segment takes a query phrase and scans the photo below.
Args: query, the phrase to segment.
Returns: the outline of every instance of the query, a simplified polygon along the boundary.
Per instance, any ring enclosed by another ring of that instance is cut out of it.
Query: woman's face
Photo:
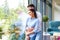
[[[30,11],[28,11],[28,14],[32,17],[34,17],[34,12]]]

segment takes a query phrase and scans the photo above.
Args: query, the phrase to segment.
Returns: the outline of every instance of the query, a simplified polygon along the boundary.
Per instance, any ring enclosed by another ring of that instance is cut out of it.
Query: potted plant
[[[48,22],[48,18],[49,20],[48,16],[44,15],[42,19],[43,22],[46,23]],[[47,32],[47,24],[46,24],[45,28],[45,32]]]

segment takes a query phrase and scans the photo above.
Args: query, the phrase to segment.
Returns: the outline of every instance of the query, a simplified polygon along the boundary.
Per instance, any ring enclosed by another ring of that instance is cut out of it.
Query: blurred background
[[[54,31],[55,32],[51,32],[51,31],[49,28],[51,28],[51,25],[49,24],[51,21],[55,22],[59,21],[57,22],[60,22],[60,0],[0,0],[0,37],[1,39],[2,30],[7,29],[9,29],[11,26],[18,18],[19,13],[23,12],[27,13],[27,5],[32,3],[33,4],[36,6],[36,10],[40,12],[42,15],[42,19],[45,14],[48,18],[49,18],[47,22],[46,24],[46,22],[42,22],[42,33],[46,32],[44,30],[47,30],[47,33],[51,35],[56,32],[56,30],[57,30],[58,34],[60,31],[60,29],[57,27],[55,27],[54,26],[58,25],[59,24],[60,27],[60,23],[56,23],[58,24],[53,23],[56,25],[53,25],[52,29],[53,27],[56,28],[58,28],[58,29],[54,30],[54,29],[52,31],[55,30]],[[46,29],[46,28],[47,28],[48,29]],[[46,38],[46,40],[47,40],[47,39]]]

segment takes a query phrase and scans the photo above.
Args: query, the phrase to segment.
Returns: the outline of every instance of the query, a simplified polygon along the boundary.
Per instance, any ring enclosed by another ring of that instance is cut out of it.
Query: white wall
[[[57,5],[55,2],[54,9],[54,20],[56,21],[60,21],[60,5]]]
[[[54,20],[56,21],[60,21],[60,11],[55,11],[54,14]]]

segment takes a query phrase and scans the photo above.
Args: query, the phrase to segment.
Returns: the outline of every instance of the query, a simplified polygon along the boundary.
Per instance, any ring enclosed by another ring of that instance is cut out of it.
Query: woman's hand
[[[34,34],[33,33],[33,29],[35,28],[29,28],[25,31],[26,35]]]
[[[29,32],[33,31],[34,28],[29,28],[28,30]]]
[[[26,35],[29,36],[30,34],[30,32],[26,32]]]

